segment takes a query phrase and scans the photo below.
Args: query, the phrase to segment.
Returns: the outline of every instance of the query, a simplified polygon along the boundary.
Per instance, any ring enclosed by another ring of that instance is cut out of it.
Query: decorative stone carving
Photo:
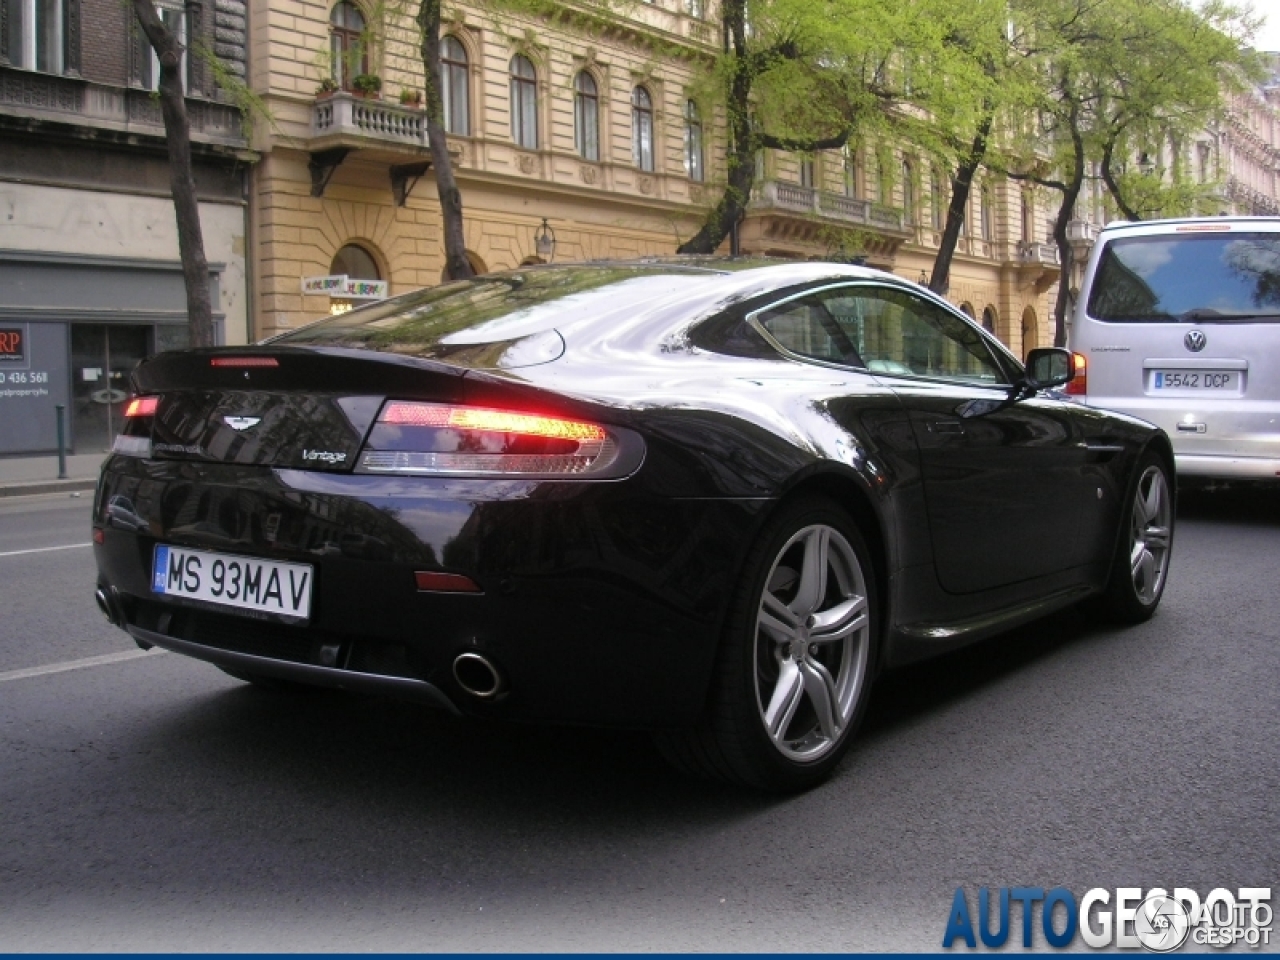
[[[693,204],[702,204],[704,201],[704,191],[702,187],[698,186],[690,186],[690,199]]]
[[[518,161],[518,166],[521,171],[526,174],[533,174],[537,167],[537,158],[531,155],[524,154],[519,156]]]
[[[580,175],[583,182],[589,185],[597,184],[599,173],[596,167],[583,164],[580,167]]]
[[[654,191],[655,184],[653,177],[643,176],[638,179],[638,188],[642,194],[651,195]]]

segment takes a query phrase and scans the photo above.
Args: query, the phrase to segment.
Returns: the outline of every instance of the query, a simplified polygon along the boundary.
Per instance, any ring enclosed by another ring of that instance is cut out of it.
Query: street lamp
[[[1155,171],[1155,164],[1149,153],[1144,151],[1139,155],[1138,166],[1143,174],[1149,176]]]
[[[556,241],[554,230],[549,226],[547,218],[543,216],[540,228],[536,231],[534,237],[536,255],[547,263],[551,262],[554,256]]]

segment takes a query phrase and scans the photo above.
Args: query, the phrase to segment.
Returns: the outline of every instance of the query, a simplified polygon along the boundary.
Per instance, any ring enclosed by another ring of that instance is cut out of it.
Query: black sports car
[[[1073,374],[1068,352],[1033,350],[1026,368],[971,320],[918,286],[878,271],[826,263],[660,260],[535,267],[417,291],[249,346],[161,354],[135,370],[125,429],[103,471],[94,508],[99,605],[137,640],[208,661],[247,682],[316,684],[414,697],[450,711],[514,719],[652,728],[664,753],[681,767],[762,788],[795,790],[820,780],[841,758],[879,671],[952,649],[1094,595],[1120,620],[1149,618],[1165,586],[1173,529],[1173,460],[1167,435],[1147,423],[1076,404],[1053,391]]]

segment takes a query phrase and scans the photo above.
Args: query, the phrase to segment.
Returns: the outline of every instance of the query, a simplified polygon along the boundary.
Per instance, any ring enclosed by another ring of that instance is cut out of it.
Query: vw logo
[[[261,422],[261,418],[256,417],[236,416],[224,416],[223,419],[226,424],[234,430],[241,431],[251,428]]]
[[[1187,349],[1192,352],[1199,352],[1203,350],[1207,344],[1207,339],[1204,333],[1199,330],[1191,330],[1184,336],[1184,343]]]

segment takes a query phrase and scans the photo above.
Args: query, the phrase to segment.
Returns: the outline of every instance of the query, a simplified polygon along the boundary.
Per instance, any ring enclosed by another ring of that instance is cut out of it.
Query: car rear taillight
[[[620,449],[617,438],[600,424],[537,413],[458,405],[391,400],[383,406],[356,467],[358,472],[369,473],[460,476],[555,477],[597,477],[618,462]]]
[[[1072,357],[1073,377],[1065,386],[1064,391],[1067,395],[1077,396],[1087,396],[1087,358],[1082,354],[1073,352]]]
[[[113,442],[112,449],[113,453],[139,457],[149,457],[151,453],[151,423],[158,407],[159,397],[155,395],[131,397],[124,410],[124,421],[121,432]]]

